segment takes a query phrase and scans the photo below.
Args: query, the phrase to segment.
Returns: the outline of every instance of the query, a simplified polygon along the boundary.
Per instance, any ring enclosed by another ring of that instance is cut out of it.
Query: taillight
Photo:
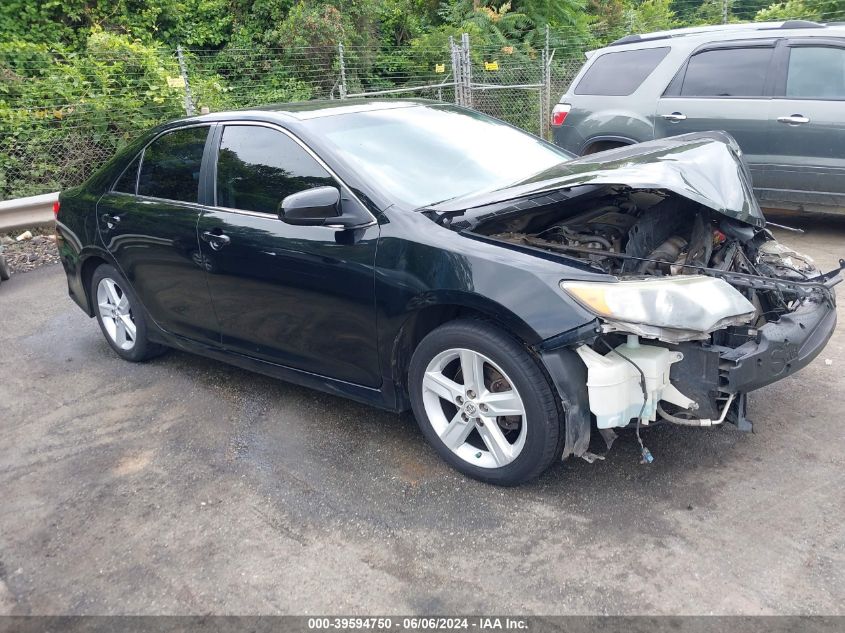
[[[554,106],[551,117],[551,125],[557,127],[563,124],[571,108],[571,104],[561,104],[559,103]]]
[[[54,215],[54,216],[57,220],[60,207],[60,203],[57,199],[53,204],[52,208]]]

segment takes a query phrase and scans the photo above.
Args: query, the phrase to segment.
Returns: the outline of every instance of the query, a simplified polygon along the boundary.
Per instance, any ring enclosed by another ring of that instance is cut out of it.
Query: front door
[[[787,42],[778,52],[784,62],[780,66],[786,70],[783,82],[779,85],[770,114],[774,160],[772,190],[765,192],[765,197],[777,201],[842,206],[845,202],[845,40],[832,38],[804,38]]]
[[[220,343],[198,245],[196,229],[202,207],[198,204],[199,176],[209,126],[194,126],[168,132],[156,138],[127,168],[111,190],[100,199],[97,208],[99,234],[104,244],[133,288],[152,319],[165,331],[204,342]]]
[[[655,137],[659,138],[692,132],[723,130],[729,133],[736,139],[750,168],[755,188],[767,186],[771,179],[766,167],[771,163],[768,129],[768,113],[770,106],[768,72],[773,56],[775,42],[766,40],[762,42],[744,43],[727,43],[695,52],[681,69],[658,102],[655,119]]]
[[[379,230],[377,225],[352,231],[326,226],[293,226],[279,219],[279,205],[286,196],[312,187],[330,185],[341,189],[342,205],[361,205],[298,141],[279,129],[259,125],[229,124],[217,130],[215,144],[219,149],[214,176],[215,204],[207,207],[200,220],[199,229],[202,256],[224,346],[233,352],[373,388],[380,384],[374,294],[374,261]]]

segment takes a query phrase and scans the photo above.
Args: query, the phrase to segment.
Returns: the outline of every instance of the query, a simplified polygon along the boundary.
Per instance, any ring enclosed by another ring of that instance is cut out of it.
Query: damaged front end
[[[766,227],[734,140],[719,133],[706,133],[643,144],[564,164],[556,172],[513,187],[520,195],[505,202],[479,199],[479,206],[456,213],[446,208],[438,209],[440,221],[472,237],[562,260],[577,269],[605,274],[599,280],[561,279],[560,289],[597,318],[592,325],[545,342],[538,350],[559,390],[567,412],[565,455],[587,456],[592,416],[606,439],[613,437],[611,429],[663,421],[690,426],[712,426],[728,420],[745,429],[751,428],[745,417],[745,394],[787,376],[808,364],[824,348],[836,325],[834,285],[840,281],[841,268],[822,275],[810,259],[777,242]],[[572,349],[583,364],[573,361]]]

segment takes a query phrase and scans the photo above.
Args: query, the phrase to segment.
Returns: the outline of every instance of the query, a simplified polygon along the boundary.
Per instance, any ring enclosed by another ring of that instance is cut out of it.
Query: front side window
[[[282,132],[265,127],[240,125],[226,127],[222,135],[217,166],[217,205],[228,208],[278,214],[281,201],[287,196],[314,187],[336,185],[330,174],[306,151],[295,141]]]
[[[791,98],[839,99],[845,99],[845,49],[830,47],[802,47],[791,47],[789,58],[786,88],[786,97]]]
[[[766,75],[773,50],[771,47],[752,47],[709,50],[692,55],[688,63],[680,92],[681,96],[712,97],[760,97],[764,95]]]
[[[138,170],[141,158],[140,153],[130,164],[125,170],[113,187],[113,191],[123,193],[135,194],[137,184]]]
[[[138,195],[187,202],[198,202],[199,177],[204,147],[209,127],[194,127],[174,131],[164,134],[151,143],[144,151],[138,182]]]
[[[601,55],[589,68],[579,82],[575,89],[575,94],[582,95],[625,96],[632,94],[666,56],[669,51],[669,47],[661,47],[606,53]]]

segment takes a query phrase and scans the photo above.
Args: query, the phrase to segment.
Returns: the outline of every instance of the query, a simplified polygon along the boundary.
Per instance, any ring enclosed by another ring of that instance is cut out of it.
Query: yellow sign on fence
[[[445,73],[445,64],[435,64],[435,72],[438,73]]]
[[[167,77],[167,83],[169,87],[174,88],[181,88],[185,86],[184,79],[180,76],[176,77]]]
[[[485,71],[496,71],[499,69],[498,62],[496,61],[488,62],[484,61],[484,67]]]

